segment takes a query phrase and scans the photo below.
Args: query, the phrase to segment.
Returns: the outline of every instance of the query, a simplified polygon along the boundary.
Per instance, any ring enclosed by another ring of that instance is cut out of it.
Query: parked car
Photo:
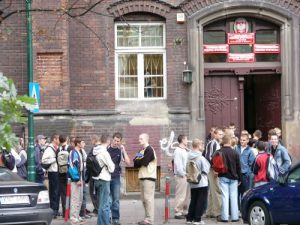
[[[251,225],[263,225],[292,224],[300,225],[300,163],[291,169],[287,175],[283,177],[280,177],[278,181],[274,181],[269,183],[250,190],[243,196],[241,209],[243,219],[245,223],[249,223]]]
[[[50,225],[52,220],[53,215],[53,211],[50,207],[49,200],[49,194],[47,188],[41,184],[26,181],[21,178],[16,174],[5,168],[0,168],[0,225],[15,224],[28,224],[32,225],[37,224],[42,225]]]

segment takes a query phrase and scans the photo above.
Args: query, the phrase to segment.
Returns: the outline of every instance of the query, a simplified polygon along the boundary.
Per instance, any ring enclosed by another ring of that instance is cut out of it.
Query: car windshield
[[[12,172],[7,169],[3,168],[0,168],[0,182],[5,181],[20,181],[23,179],[21,178],[16,174]]]

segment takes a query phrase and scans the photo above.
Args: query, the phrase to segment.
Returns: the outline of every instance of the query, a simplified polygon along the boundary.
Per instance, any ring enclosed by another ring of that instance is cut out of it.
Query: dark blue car
[[[243,196],[242,203],[242,217],[245,223],[248,223],[252,225],[263,225],[292,224],[300,225],[300,162],[290,170],[288,174],[284,177],[280,177],[279,181],[266,184],[250,190]]]

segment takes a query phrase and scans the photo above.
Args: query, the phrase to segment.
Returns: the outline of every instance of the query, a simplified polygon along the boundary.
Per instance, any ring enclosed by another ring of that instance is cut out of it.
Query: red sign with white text
[[[241,33],[243,34],[237,33],[229,33],[227,34],[228,38],[228,44],[254,44],[255,42],[255,37],[254,33]]]
[[[248,63],[255,62],[255,54],[253,53],[229,53],[228,56],[228,62],[233,63],[240,63],[244,62]]]
[[[280,45],[278,44],[255,44],[254,47],[254,53],[280,53]]]
[[[213,45],[204,45],[204,46],[203,50],[204,54],[223,53],[228,53],[229,51],[229,45],[227,44],[217,44]]]

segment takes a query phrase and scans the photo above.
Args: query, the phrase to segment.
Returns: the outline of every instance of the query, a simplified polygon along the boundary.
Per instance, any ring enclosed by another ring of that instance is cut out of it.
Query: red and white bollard
[[[71,180],[72,179],[68,178],[67,186],[66,197],[66,204],[65,211],[64,220],[67,222],[69,220],[70,208],[70,203],[71,187]]]
[[[168,223],[169,215],[169,211],[170,201],[169,197],[170,199],[170,178],[168,177],[166,177],[165,192],[165,223]]]

